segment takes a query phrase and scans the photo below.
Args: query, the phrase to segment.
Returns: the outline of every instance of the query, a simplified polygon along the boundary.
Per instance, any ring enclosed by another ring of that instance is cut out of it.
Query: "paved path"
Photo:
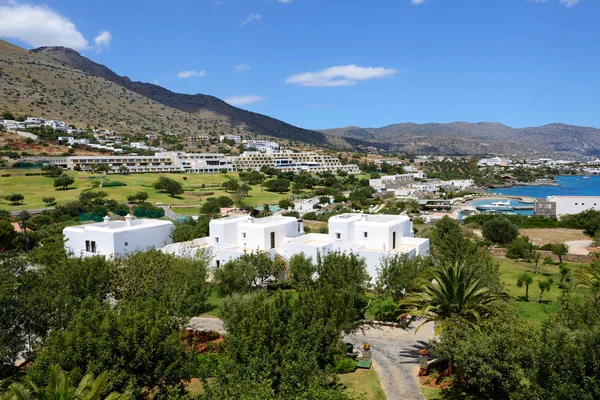
[[[356,332],[345,337],[343,341],[353,343],[356,348],[361,348],[364,343],[370,343],[375,369],[379,377],[383,389],[386,394],[388,400],[424,399],[421,393],[418,379],[419,361],[419,350],[427,345],[428,341],[434,336],[432,323],[425,325],[415,334],[414,328],[417,324],[413,323],[410,330],[379,326],[364,326]]]
[[[565,242],[569,249],[568,253],[570,254],[583,255],[587,255],[591,252],[587,248],[592,246],[592,240],[580,240],[576,241],[571,241]]]

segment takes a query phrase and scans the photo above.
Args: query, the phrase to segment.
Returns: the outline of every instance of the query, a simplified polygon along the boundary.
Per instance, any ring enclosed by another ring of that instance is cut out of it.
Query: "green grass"
[[[522,261],[499,258],[494,259],[499,264],[501,279],[511,297],[509,303],[518,315],[538,327],[553,313],[557,312],[561,309],[560,300],[562,290],[556,286],[560,280],[560,274],[558,265],[548,265],[540,266],[539,274],[534,274],[534,268],[532,264]],[[516,286],[518,276],[524,272],[528,272],[532,275],[534,280],[529,289],[529,294],[530,302],[522,300],[525,293],[525,287],[519,288]],[[546,279],[551,276],[554,278],[554,284],[549,292],[545,292],[543,296],[543,303],[537,303],[537,299],[540,293],[538,282]],[[586,264],[569,263],[568,266],[572,273]],[[584,295],[586,289],[578,289],[571,292],[573,297],[580,297]],[[566,286],[571,287],[571,282],[567,282]]]
[[[386,396],[382,388],[377,374],[373,368],[369,369],[358,369],[354,372],[349,374],[344,374],[338,375],[341,384],[346,386],[346,390],[356,395],[363,396],[359,398],[366,400],[385,400]]]
[[[421,391],[424,397],[428,400],[438,400],[442,398],[441,395],[441,389],[436,389],[436,388],[421,386]]]
[[[232,195],[217,187],[200,187],[204,185],[219,185],[230,178],[239,179],[238,173],[222,174],[152,174],[102,175],[71,171],[66,172],[75,178],[75,183],[69,190],[58,190],[53,187],[53,178],[42,176],[25,176],[25,172],[34,173],[40,170],[13,170],[2,170],[2,174],[13,174],[9,177],[0,177],[0,196],[4,196],[14,193],[21,193],[25,198],[23,204],[13,205],[5,201],[0,202],[0,209],[11,210],[22,210],[42,208],[46,205],[42,202],[42,197],[55,197],[58,205],[71,201],[77,198],[83,190],[92,189],[92,181],[120,181],[128,186],[101,188],[107,193],[109,198],[122,202],[126,202],[127,196],[143,190],[149,194],[148,201],[152,203],[191,205],[201,205],[207,196],[228,196]],[[252,189],[244,202],[252,206],[259,206],[266,203],[275,204],[289,195],[267,192],[259,185],[251,185]],[[181,183],[184,189],[184,195],[172,197],[165,193],[160,193],[151,186],[161,176],[167,176]]]

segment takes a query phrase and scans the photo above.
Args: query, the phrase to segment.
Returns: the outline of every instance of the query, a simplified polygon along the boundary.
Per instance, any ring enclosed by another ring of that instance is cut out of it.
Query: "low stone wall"
[[[587,255],[568,254],[562,257],[564,262],[579,263],[590,263],[593,261],[594,257]],[[506,257],[507,249],[505,248],[499,248],[493,247],[488,250],[491,257]],[[559,258],[550,251],[539,250],[542,261],[545,257],[550,256],[554,262],[559,262]]]

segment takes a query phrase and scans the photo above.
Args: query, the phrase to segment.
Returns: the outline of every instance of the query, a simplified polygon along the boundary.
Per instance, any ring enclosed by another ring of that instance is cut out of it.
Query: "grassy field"
[[[560,280],[560,274],[558,265],[548,265],[540,266],[539,274],[534,274],[534,268],[532,264],[522,261],[500,258],[495,258],[495,261],[499,263],[500,267],[501,280],[504,284],[507,291],[511,296],[510,304],[514,309],[518,315],[532,323],[535,326],[540,327],[550,314],[554,313],[560,310],[561,306],[559,300],[563,291],[556,286]],[[525,272],[532,273],[534,280],[529,289],[530,302],[522,300],[525,293],[525,287],[518,288],[516,284],[519,275]],[[537,303],[536,301],[540,293],[538,282],[551,276],[554,278],[554,284],[549,292],[544,293],[542,303]],[[586,264],[569,263],[568,266],[573,272]],[[582,296],[586,289],[577,289],[571,293],[575,297]],[[571,287],[571,283],[567,282],[567,286]]]
[[[561,243],[571,241],[590,240],[590,237],[584,234],[582,230],[561,228],[547,229],[535,228],[537,229],[521,229],[520,232],[523,235],[528,236],[533,244],[540,246],[550,243]]]
[[[373,368],[369,369],[358,369],[354,372],[349,374],[343,374],[339,375],[340,383],[346,386],[348,391],[356,395],[363,396],[359,398],[366,400],[385,400],[386,396],[382,388],[377,374]]]
[[[201,205],[206,197],[213,196],[231,195],[218,187],[208,187],[202,188],[202,186],[219,185],[230,178],[239,179],[238,173],[222,174],[151,174],[105,175],[71,171],[66,172],[75,178],[75,184],[67,190],[58,190],[53,187],[53,178],[42,176],[25,176],[24,173],[35,173],[41,171],[27,170],[3,170],[1,174],[12,174],[8,177],[0,177],[0,196],[4,196],[14,193],[21,193],[25,198],[23,204],[14,206],[5,201],[0,202],[0,209],[11,210],[24,210],[41,208],[45,207],[42,197],[55,197],[59,205],[76,199],[83,190],[92,188],[92,181],[110,182],[119,181],[128,186],[110,187],[101,188],[108,193],[108,197],[125,203],[128,195],[141,191],[146,191],[149,195],[148,202],[178,205]],[[275,204],[286,195],[264,191],[260,185],[253,185],[249,195],[245,200],[246,204],[253,206],[259,206],[266,203]],[[161,176],[167,176],[181,183],[184,189],[184,194],[174,198],[165,193],[160,193],[151,186]]]
[[[421,391],[426,400],[439,400],[442,398],[441,395],[441,389],[438,389],[430,387],[422,386]]]

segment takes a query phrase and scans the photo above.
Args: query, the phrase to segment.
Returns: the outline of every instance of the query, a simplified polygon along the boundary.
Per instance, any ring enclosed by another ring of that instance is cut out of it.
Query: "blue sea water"
[[[520,196],[538,198],[544,198],[551,195],[562,196],[600,196],[600,176],[595,175],[586,179],[582,176],[560,176],[555,178],[560,184],[560,186],[517,186],[510,188],[506,188],[489,190],[490,193],[509,196]],[[477,206],[491,203],[493,200],[474,200],[471,204]],[[504,200],[509,200],[510,204],[514,206],[532,205],[523,203],[515,199],[501,199]],[[525,215],[532,215],[534,210],[515,210],[510,213],[515,213]]]
[[[583,176],[559,176],[555,178],[562,186],[517,186],[510,188],[506,188],[490,190],[491,193],[513,196],[525,196],[537,198],[544,198],[551,195],[560,196],[600,196],[600,175],[593,175],[584,180]]]

